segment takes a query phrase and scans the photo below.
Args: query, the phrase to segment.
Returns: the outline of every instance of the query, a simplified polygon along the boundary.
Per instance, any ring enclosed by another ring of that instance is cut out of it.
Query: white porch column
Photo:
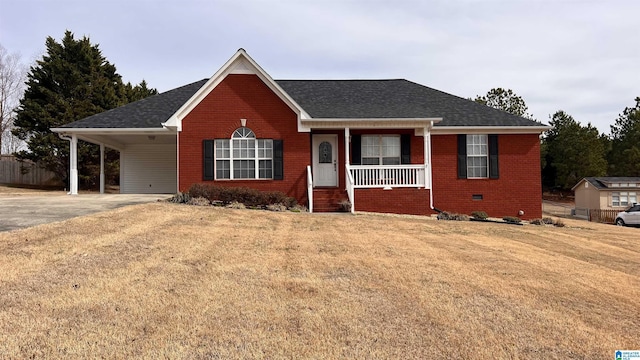
[[[76,134],[72,134],[70,145],[70,190],[69,195],[78,195],[78,182],[77,159],[77,148],[78,140]]]
[[[346,126],[344,131],[345,141],[345,184],[348,184],[348,178],[349,174],[348,173],[348,169],[350,162],[350,129]]]
[[[100,194],[104,194],[105,188],[105,181],[104,166],[105,148],[104,144],[100,144]]]

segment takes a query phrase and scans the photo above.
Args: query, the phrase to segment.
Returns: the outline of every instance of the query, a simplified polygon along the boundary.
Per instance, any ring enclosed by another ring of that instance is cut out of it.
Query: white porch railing
[[[308,200],[309,202],[308,207],[309,213],[313,213],[313,183],[311,166],[307,166],[307,184]]]
[[[349,173],[353,176],[353,188],[380,188],[415,187],[427,187],[426,178],[426,167],[423,163],[418,165],[352,165],[348,166]]]
[[[354,184],[355,184],[353,175],[352,174],[350,170],[349,172],[349,165],[345,168],[347,169],[346,174],[347,172],[346,181],[347,181],[346,185],[346,189],[348,197],[348,199],[351,205],[351,214],[355,213],[354,194]]]

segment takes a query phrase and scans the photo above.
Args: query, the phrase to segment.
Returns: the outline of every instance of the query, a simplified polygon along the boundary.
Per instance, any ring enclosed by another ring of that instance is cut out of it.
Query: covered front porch
[[[346,210],[343,199],[341,211],[347,210],[353,213],[367,202],[367,208],[374,208],[382,212],[386,211],[384,201],[372,205],[373,198],[382,196],[376,190],[388,191],[383,197],[389,196],[395,191],[399,197],[400,189],[427,190],[420,195],[427,197],[423,206],[426,210],[432,208],[431,191],[431,128],[438,119],[403,119],[399,120],[381,119],[352,121],[337,129],[338,122],[315,121],[311,131],[312,153],[311,165],[307,169],[307,189],[310,212],[314,212],[314,195],[326,197],[326,193],[333,189],[342,193],[350,206]]]

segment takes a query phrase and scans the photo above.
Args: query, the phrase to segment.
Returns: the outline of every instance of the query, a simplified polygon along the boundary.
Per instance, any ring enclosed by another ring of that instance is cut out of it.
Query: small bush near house
[[[472,217],[476,219],[479,219],[484,220],[488,218],[488,214],[486,212],[482,211],[473,211],[471,214]]]
[[[533,219],[529,221],[530,224],[535,225],[544,225],[544,223],[542,219],[538,218],[537,219]]]
[[[541,219],[544,224],[550,225],[554,224],[554,222],[552,218],[550,217],[545,217]]]
[[[521,219],[516,217],[510,216],[507,216],[503,217],[503,220],[508,223],[512,223],[514,224],[521,223]]]
[[[563,221],[559,219],[557,220],[553,223],[555,225],[553,226],[560,227],[564,227],[565,225]]]
[[[187,194],[193,198],[201,197],[206,199],[212,203],[226,205],[236,202],[243,204],[246,207],[261,208],[265,208],[269,205],[279,204],[285,206],[287,209],[295,207],[297,203],[296,199],[288,196],[282,192],[274,191],[265,192],[250,188],[242,187],[224,187],[205,184],[193,184]]]
[[[246,207],[245,205],[239,202],[232,202],[226,205],[227,208],[236,209],[245,209]]]
[[[339,203],[340,211],[345,212],[350,212],[351,210],[352,205],[350,201],[346,200],[343,200]]]
[[[203,197],[195,197],[197,198],[192,198],[189,200],[187,202],[188,205],[203,206],[207,206],[211,205],[211,202],[207,199]]]
[[[443,212],[442,212],[438,214],[437,219],[440,220],[444,220],[463,221],[467,221],[469,220],[469,216],[462,214]]]
[[[185,193],[181,193],[179,192],[170,198],[165,201],[167,201],[173,203],[188,203],[191,198],[189,194]]]
[[[270,204],[266,206],[266,209],[270,211],[282,212],[287,210],[287,208],[285,205],[281,204]]]

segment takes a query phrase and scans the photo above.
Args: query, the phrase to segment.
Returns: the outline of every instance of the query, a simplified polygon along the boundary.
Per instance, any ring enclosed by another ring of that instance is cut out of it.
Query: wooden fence
[[[8,184],[27,185],[41,186],[45,185],[48,186],[61,185],[60,181],[56,178],[55,174],[40,167],[36,164],[28,161],[21,162],[16,160],[14,156],[10,155],[2,155],[0,158],[0,183]]]
[[[616,216],[621,210],[613,210],[605,209],[607,210],[599,209],[589,209],[588,217],[589,221],[596,222],[612,224],[615,222]]]

